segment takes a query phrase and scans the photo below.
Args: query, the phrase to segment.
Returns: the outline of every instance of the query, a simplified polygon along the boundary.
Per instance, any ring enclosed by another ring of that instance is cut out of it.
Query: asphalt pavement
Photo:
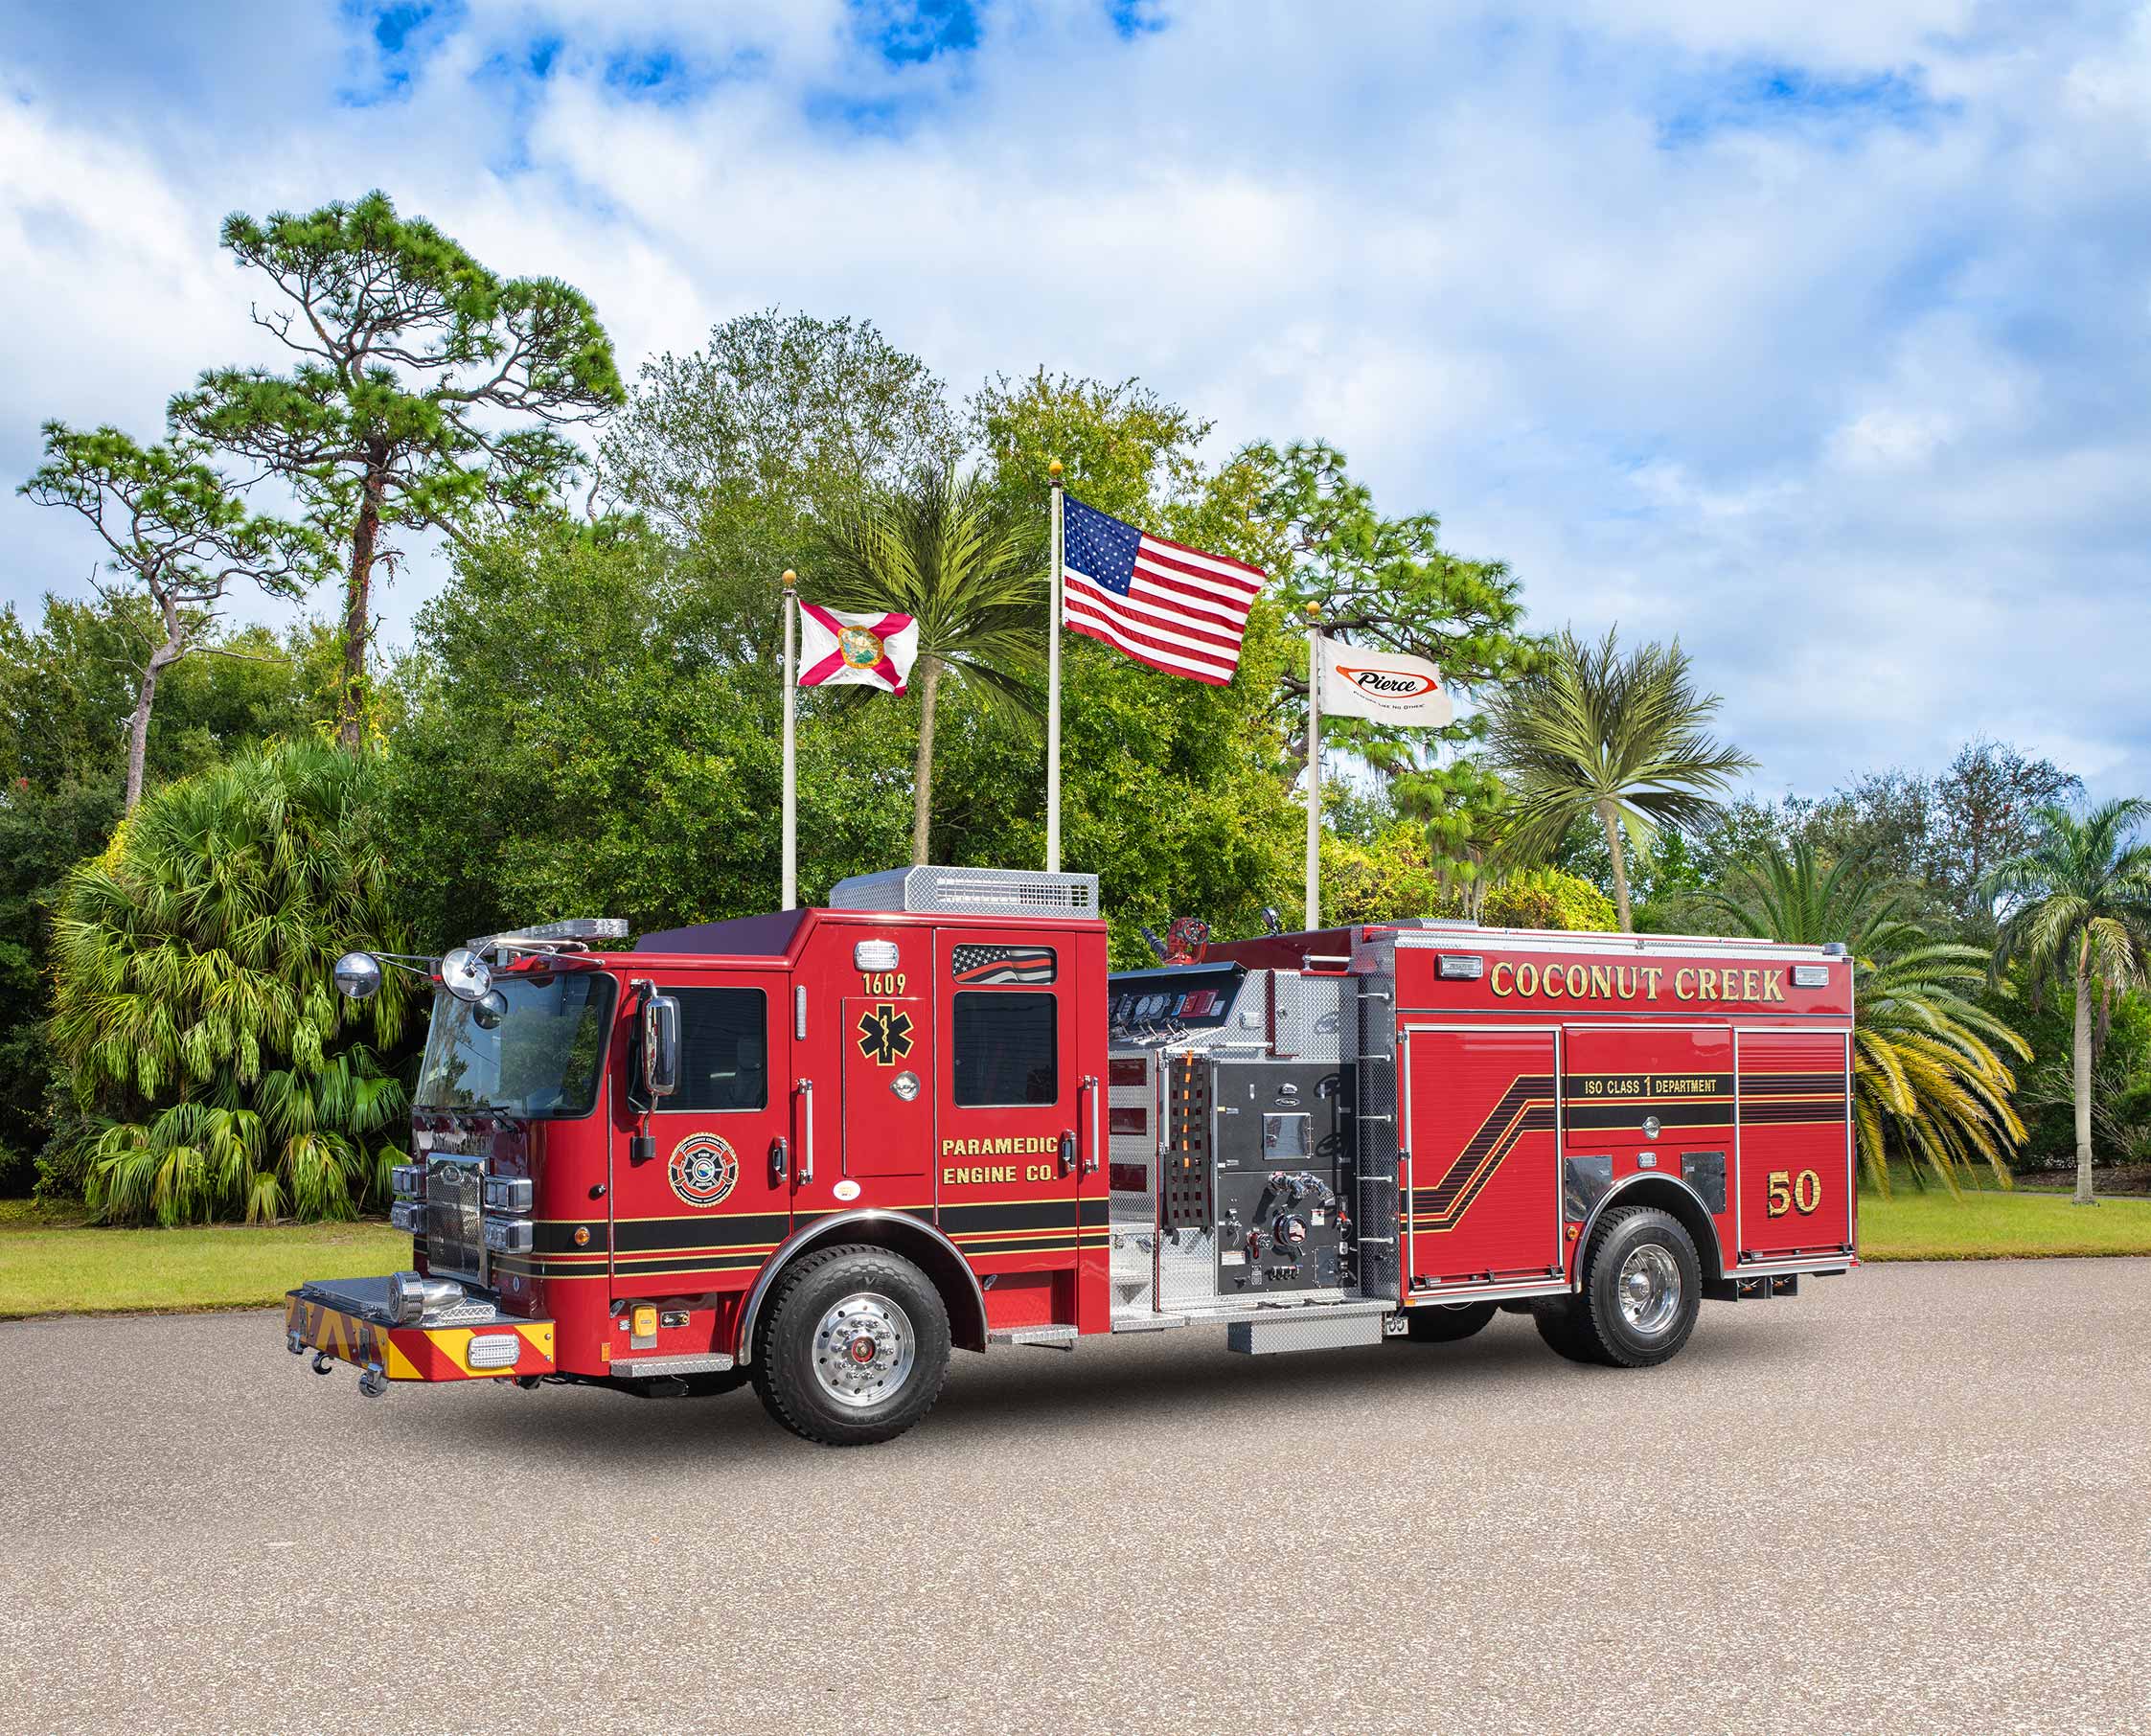
[[[1687,1351],[1665,1369],[1631,1374],[1561,1362],[1516,1315],[1466,1343],[1241,1358],[1211,1329],[960,1357],[937,1411],[897,1444],[846,1451],[808,1447],[767,1421],[752,1395],[652,1403],[583,1388],[402,1387],[367,1402],[348,1369],[319,1380],[285,1352],[279,1317],[262,1313],[19,1323],[0,1328],[0,1732],[319,1733],[887,1731],[1220,1732],[2128,1732],[2151,1729],[2151,1261],[1870,1267],[1786,1300],[1708,1306]]]

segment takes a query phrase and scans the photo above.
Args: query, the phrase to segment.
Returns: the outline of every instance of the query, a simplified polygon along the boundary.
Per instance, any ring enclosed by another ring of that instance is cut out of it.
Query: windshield
[[[615,994],[614,979],[600,970],[534,977],[503,972],[492,981],[508,1009],[493,1030],[480,1025],[475,1005],[437,992],[428,1040],[414,1099],[416,1107],[427,1108],[485,1108],[525,1118],[572,1118],[587,1114],[595,1106]]]

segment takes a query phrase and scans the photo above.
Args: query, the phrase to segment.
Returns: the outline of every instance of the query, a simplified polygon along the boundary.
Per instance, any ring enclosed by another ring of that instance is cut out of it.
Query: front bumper
[[[386,1305],[387,1277],[311,1282],[286,1294],[287,1347],[295,1354],[315,1350],[317,1368],[325,1359],[344,1361],[385,1380],[435,1382],[548,1375],[555,1372],[554,1322],[506,1315],[483,1303],[468,1302],[456,1308],[453,1322],[406,1326],[393,1323]],[[512,1355],[505,1339],[515,1339]]]

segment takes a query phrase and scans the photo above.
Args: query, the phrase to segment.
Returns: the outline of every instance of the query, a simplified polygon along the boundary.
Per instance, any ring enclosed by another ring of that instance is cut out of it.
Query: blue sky
[[[1934,765],[1982,731],[2063,760],[2104,794],[2151,789],[2151,8],[1914,0],[1852,8],[1780,0],[1580,0],[1566,6],[1306,5],[1252,0],[789,0],[783,5],[570,1],[122,6],[0,8],[0,245],[11,312],[0,328],[0,472],[26,474],[46,416],[157,431],[165,399],[205,363],[265,357],[245,321],[248,286],[214,244],[222,214],[309,205],[379,184],[504,270],[554,272],[593,294],[628,362],[696,346],[713,321],[767,306],[868,316],[963,392],[996,371],[1135,376],[1216,421],[1218,445],[1322,436],[1344,448],[1388,511],[1436,510],[1454,548],[1513,562],[1537,624],[1682,637],[1770,790],[1818,791],[1865,768]],[[0,601],[83,590],[92,552],[71,524],[6,496]],[[384,600],[392,636],[441,579],[437,559],[415,549]]]

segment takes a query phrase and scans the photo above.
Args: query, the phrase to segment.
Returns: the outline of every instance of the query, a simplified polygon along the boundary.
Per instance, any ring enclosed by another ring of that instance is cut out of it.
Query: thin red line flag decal
[[[799,606],[801,636],[799,686],[856,684],[877,687],[901,696],[919,647],[916,618],[899,613],[878,614],[829,609],[802,603]]]
[[[1156,537],[1068,496],[1064,499],[1064,616],[1066,628],[1100,641],[1155,669],[1215,685],[1228,684],[1234,675],[1250,607],[1267,575],[1258,567]]]

